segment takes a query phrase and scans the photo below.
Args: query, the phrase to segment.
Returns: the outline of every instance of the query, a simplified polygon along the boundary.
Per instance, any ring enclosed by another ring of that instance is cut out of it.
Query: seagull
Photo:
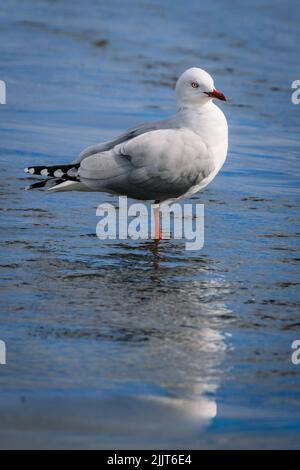
[[[179,198],[188,198],[208,185],[218,173],[226,160],[228,145],[228,128],[227,121],[222,111],[212,100],[216,99],[226,101],[226,96],[215,88],[213,78],[203,69],[192,67],[185,71],[178,79],[175,87],[177,108],[176,113],[167,119],[144,123],[130,129],[115,139],[87,147],[73,163],[53,166],[32,166],[24,169],[27,174],[46,176],[46,179],[33,184],[25,189],[44,187],[50,192],[65,191],[98,191],[127,196],[136,199],[154,202],[155,230],[155,239],[159,241],[162,237],[160,225],[160,204],[164,202],[168,203]]]

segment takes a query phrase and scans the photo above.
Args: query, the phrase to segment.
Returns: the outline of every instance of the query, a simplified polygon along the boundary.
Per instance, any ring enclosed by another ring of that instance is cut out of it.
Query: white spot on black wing
[[[65,174],[64,173],[61,169],[58,169],[54,171],[53,175],[56,177],[61,177]]]

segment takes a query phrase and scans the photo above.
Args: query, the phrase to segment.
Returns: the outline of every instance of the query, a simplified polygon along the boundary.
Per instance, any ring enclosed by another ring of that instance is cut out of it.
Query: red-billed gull
[[[160,238],[159,213],[159,203],[193,195],[211,182],[223,165],[227,156],[228,138],[228,128],[226,119],[221,109],[213,103],[213,98],[226,101],[225,96],[215,88],[213,79],[207,72],[199,68],[190,68],[179,77],[176,86],[177,113],[167,119],[143,124],[129,130],[113,140],[88,147],[82,152],[74,163],[67,165],[43,166],[32,166],[25,169],[27,173],[47,176],[47,179],[31,185],[29,189],[44,186],[50,191],[100,191],[123,195],[136,199],[155,201],[156,238]]]

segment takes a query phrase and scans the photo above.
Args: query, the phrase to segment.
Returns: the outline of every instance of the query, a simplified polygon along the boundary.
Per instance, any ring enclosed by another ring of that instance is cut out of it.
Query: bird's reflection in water
[[[147,357],[143,354],[145,370],[151,369],[151,379],[164,388],[165,394],[144,396],[152,406],[157,406],[160,410],[159,414],[163,423],[169,428],[171,416],[180,418],[181,425],[184,420],[191,425],[205,426],[217,415],[216,393],[222,378],[223,363],[226,349],[224,338],[224,330],[231,317],[230,311],[220,299],[229,288],[221,275],[212,275],[215,261],[199,255],[199,253],[187,259],[183,245],[171,243],[151,243],[137,246],[140,251],[149,250],[152,256],[149,260],[149,277],[147,281],[140,279],[142,285],[138,283],[137,299],[142,297],[143,309],[149,315],[147,323],[155,324],[155,328],[146,332],[149,343],[145,347],[148,352]]]
[[[104,248],[99,255],[88,251],[85,260],[81,254],[80,262],[57,259],[49,264],[48,272],[55,282],[61,301],[51,313],[51,326],[45,326],[39,331],[35,329],[32,334],[39,335],[46,339],[50,336],[69,341],[67,346],[72,348],[70,356],[74,359],[75,371],[68,360],[65,379],[74,382],[78,374],[78,364],[82,363],[85,385],[98,391],[100,395],[109,391],[109,395],[97,400],[97,410],[101,411],[101,427],[129,435],[150,438],[162,436],[191,436],[189,432],[197,439],[199,429],[211,423],[217,412],[216,397],[224,372],[226,345],[224,337],[228,323],[232,318],[224,300],[230,287],[217,261],[200,252],[188,253],[180,242],[168,241],[157,246],[151,242],[141,243],[115,243]],[[68,301],[72,310],[62,328],[61,321],[68,309]],[[86,352],[91,348],[97,352],[87,359]],[[82,380],[74,386],[82,386]]]
[[[160,266],[160,251],[159,242],[154,241],[154,242],[149,245],[149,248],[153,255],[153,267],[155,270],[159,270]]]

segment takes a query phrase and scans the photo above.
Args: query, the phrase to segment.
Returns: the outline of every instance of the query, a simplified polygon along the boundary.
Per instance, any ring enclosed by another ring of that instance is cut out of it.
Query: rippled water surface
[[[300,367],[291,363],[291,342],[300,338],[299,301],[299,131],[300,107],[291,103],[291,81],[300,79],[299,56],[299,3],[264,0],[249,2],[227,1],[104,1],[88,0],[84,2],[12,0],[1,6],[0,78],[7,84],[7,105],[0,105],[1,245],[1,339],[7,343],[7,365],[0,365],[0,447],[144,447],[169,448],[300,447]],[[205,245],[201,251],[186,251],[181,241],[165,240],[157,251],[151,241],[100,242],[95,235],[97,204],[118,200],[105,194],[58,193],[51,195],[38,191],[23,191],[29,181],[21,170],[29,164],[70,162],[86,145],[104,140],[141,121],[161,118],[174,111],[173,88],[177,75],[190,66],[202,66],[215,76],[217,85],[231,100],[221,105],[228,119],[230,132],[229,157],[221,173],[205,191],[194,199],[205,204]]]

